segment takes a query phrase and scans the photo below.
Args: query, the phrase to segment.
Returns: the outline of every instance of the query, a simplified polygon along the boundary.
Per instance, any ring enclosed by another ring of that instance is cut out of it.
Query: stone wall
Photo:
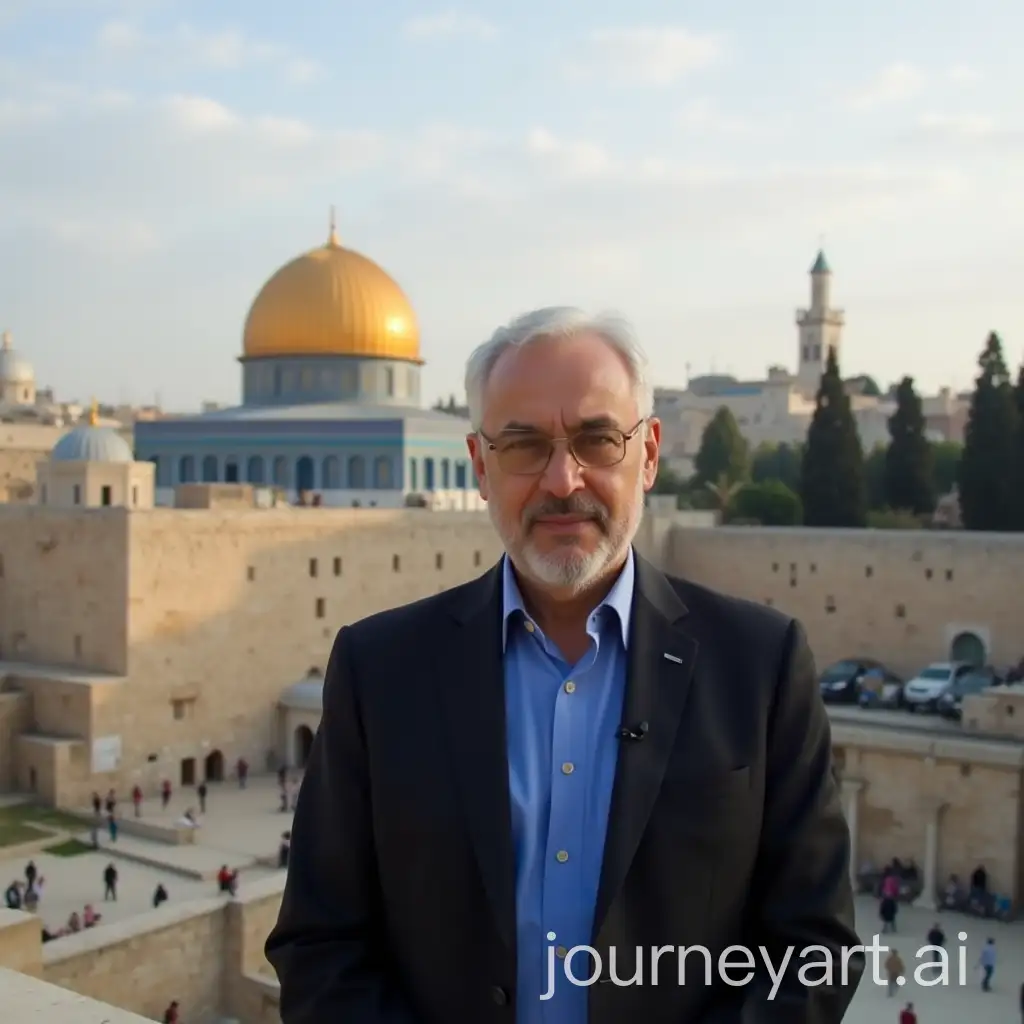
[[[122,509],[59,510],[39,507],[0,506],[0,660],[83,667],[120,673],[126,667],[127,549],[127,512]]]
[[[23,1024],[30,1021],[40,1021],[49,1024],[152,1024],[152,1021],[104,1003],[100,1003],[17,972],[0,967],[0,991],[3,995],[4,1019],[12,1024]]]
[[[1024,637],[1016,594],[1024,574],[1024,535],[939,532],[726,527],[709,530],[676,528],[669,532],[665,548],[666,570],[753,601],[774,606],[803,621],[819,666],[848,656],[875,656],[906,676],[930,662],[949,659],[952,641],[958,633],[972,632],[988,645],[988,660],[999,665],[1014,663],[1024,654]]]
[[[0,911],[0,966],[41,977],[46,982],[158,1021],[171,1000],[179,1001],[183,1020],[191,1024],[213,1024],[225,1017],[239,1019],[248,1024],[277,1024],[278,987],[262,947],[278,912],[284,883],[283,876],[275,876],[242,888],[237,899],[216,898],[162,907],[122,922],[108,924],[42,945],[38,919],[18,912]]]
[[[848,806],[847,817],[856,820],[853,856],[856,867],[868,862],[879,867],[895,858],[914,859],[923,872],[928,861],[929,825],[935,827],[934,874],[938,884],[954,873],[965,880],[980,863],[987,867],[992,890],[1008,896],[1016,903],[1024,896],[1024,823],[1021,812],[1021,795],[1024,778],[1024,749],[1017,743],[922,729],[899,729],[846,722],[838,715],[833,718],[833,742],[843,779],[856,785],[855,806]]]
[[[193,758],[199,775],[206,757],[219,750],[228,772],[243,755],[256,772],[275,767],[282,755],[278,703],[286,689],[314,668],[325,669],[338,628],[374,612],[438,592],[479,575],[494,563],[501,552],[488,519],[475,514],[287,508],[263,510],[157,510],[130,516],[128,623],[130,654],[129,678],[123,690],[103,705],[104,731],[122,735],[124,772],[110,784],[155,786],[165,774],[178,783],[182,760]]]

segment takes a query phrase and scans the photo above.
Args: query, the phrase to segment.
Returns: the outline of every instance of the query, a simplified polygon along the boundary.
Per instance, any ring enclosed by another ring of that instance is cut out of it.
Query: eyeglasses
[[[608,427],[586,428],[564,437],[551,437],[538,432],[511,430],[493,439],[480,432],[480,436],[488,443],[488,448],[495,453],[500,470],[511,475],[539,475],[545,471],[559,442],[566,441],[570,455],[581,468],[600,469],[610,468],[622,462],[625,457],[628,442],[635,436],[646,421],[642,419],[628,432]]]

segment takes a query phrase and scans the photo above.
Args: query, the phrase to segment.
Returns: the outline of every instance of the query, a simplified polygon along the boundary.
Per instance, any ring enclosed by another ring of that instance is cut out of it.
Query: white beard
[[[623,558],[638,532],[643,514],[645,490],[643,478],[640,474],[637,483],[636,494],[628,519],[623,522],[610,524],[609,533],[604,536],[594,551],[585,554],[567,543],[564,551],[539,552],[528,538],[524,541],[521,529],[511,530],[501,520],[493,503],[487,502],[488,512],[505,548],[516,567],[528,577],[545,586],[568,590],[573,593],[581,592],[598,579],[608,566]]]

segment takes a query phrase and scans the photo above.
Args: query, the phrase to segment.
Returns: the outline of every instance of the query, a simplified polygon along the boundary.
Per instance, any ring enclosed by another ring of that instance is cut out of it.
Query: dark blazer
[[[805,635],[793,618],[665,575],[638,557],[623,724],[650,723],[644,740],[621,745],[591,945],[604,953],[615,946],[617,978],[630,979],[637,947],[705,945],[716,959],[710,987],[699,955],[686,958],[687,984],[678,985],[677,957],[659,963],[659,983],[628,987],[601,981],[589,988],[590,1024],[748,1024],[761,1020],[801,1024],[836,1024],[843,1016],[863,973],[863,954],[855,954],[843,977],[840,948],[856,946],[848,834],[831,765],[830,728]],[[475,581],[413,604],[380,613],[339,631],[327,669],[322,716],[299,797],[283,905],[265,951],[280,980],[283,1024],[480,1024],[515,1021],[515,866],[511,830],[501,650],[501,563]],[[752,982],[739,989],[717,980],[717,956],[737,943],[753,950],[759,968]],[[807,988],[796,977],[807,946],[824,946],[834,954],[834,984]],[[757,947],[782,966],[788,946],[797,948],[773,1001],[766,998],[774,985]],[[579,977],[588,973],[585,956],[575,968]]]

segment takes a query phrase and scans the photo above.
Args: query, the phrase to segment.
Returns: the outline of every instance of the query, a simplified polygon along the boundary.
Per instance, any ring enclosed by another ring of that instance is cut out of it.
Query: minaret
[[[799,389],[810,398],[816,394],[821,376],[826,366],[830,347],[834,348],[841,367],[841,337],[845,319],[844,310],[831,308],[831,271],[823,250],[819,251],[810,271],[811,283],[811,304],[809,309],[798,309],[796,319],[798,330],[798,361],[796,378]]]

